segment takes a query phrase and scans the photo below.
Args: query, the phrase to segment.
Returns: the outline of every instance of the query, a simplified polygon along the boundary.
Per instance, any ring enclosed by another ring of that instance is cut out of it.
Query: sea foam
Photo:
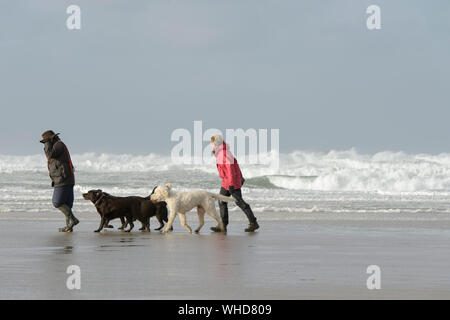
[[[353,149],[343,151],[316,152],[306,151],[298,151],[280,154],[280,163],[278,171],[266,165],[250,164],[241,163],[241,168],[250,188],[279,188],[293,190],[382,192],[381,193],[417,192],[419,193],[450,192],[450,153],[444,153],[436,155],[426,154],[409,154],[402,152],[394,152],[386,151],[373,154],[362,154]],[[86,173],[93,172],[99,173],[104,172],[161,172],[178,172],[178,177],[183,178],[183,171],[197,170],[207,175],[217,175],[213,157],[207,159],[206,163],[185,165],[173,164],[169,156],[161,155],[152,153],[145,155],[83,153],[71,155],[77,171]],[[45,155],[16,156],[10,155],[0,155],[0,173],[33,172],[47,172]]]

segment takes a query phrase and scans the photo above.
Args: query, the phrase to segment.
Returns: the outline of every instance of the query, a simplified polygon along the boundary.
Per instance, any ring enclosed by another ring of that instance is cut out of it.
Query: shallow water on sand
[[[275,188],[264,188],[254,184],[250,180],[243,189],[244,199],[248,202],[259,219],[270,220],[287,221],[318,218],[324,215],[335,217],[348,213],[347,218],[354,217],[358,219],[372,219],[378,216],[389,216],[390,220],[401,219],[404,214],[417,214],[418,218],[433,218],[437,215],[450,219],[450,196],[440,193],[432,194],[385,194],[377,192],[337,191],[294,190]],[[117,196],[127,196],[132,195],[147,196],[155,185],[162,184],[168,181],[174,182],[174,189],[182,191],[202,188],[218,194],[220,183],[216,174],[194,171],[187,171],[179,172],[172,172],[103,173],[95,172],[78,172],[75,193],[74,213],[87,221],[97,219],[96,210],[89,201],[83,200],[82,193],[92,189],[101,189]],[[51,205],[52,191],[47,174],[40,172],[23,172],[14,174],[0,173],[0,219],[56,219],[55,210]],[[229,204],[230,211],[236,221],[244,221],[245,217],[237,206],[233,203]]]
[[[364,155],[350,149],[346,151],[315,152],[297,151],[287,154],[280,154],[280,165],[277,170],[258,164],[242,163],[241,168],[246,179],[243,190],[243,195],[260,219],[285,221],[298,220],[304,215],[319,213],[333,216],[343,213],[359,213],[359,219],[379,214],[391,215],[390,219],[401,218],[404,213],[416,213],[428,216],[435,214],[446,214],[450,219],[450,154],[432,155],[383,152],[372,155]],[[156,154],[143,155],[87,154],[73,154],[76,171],[75,201],[74,210],[86,220],[95,212],[91,203],[82,199],[81,194],[91,189],[100,189],[118,196],[138,195],[147,196],[155,186],[171,182],[176,190],[205,189],[212,192],[218,192],[221,184],[212,156],[205,164],[177,165],[172,162],[170,157]],[[50,218],[52,214],[51,198],[52,192],[43,154],[27,156],[16,156],[0,155],[0,219],[16,218],[17,213],[30,218]],[[230,204],[230,212],[241,211],[234,204]],[[242,214],[236,214],[235,219],[245,219]]]

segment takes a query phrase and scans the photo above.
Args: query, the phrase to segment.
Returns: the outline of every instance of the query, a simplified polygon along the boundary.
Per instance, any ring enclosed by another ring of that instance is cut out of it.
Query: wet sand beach
[[[144,233],[137,231],[130,233],[119,232],[116,228],[99,234],[93,232],[97,227],[97,221],[82,221],[75,232],[67,234],[56,232],[62,221],[0,220],[0,299],[417,299],[450,299],[450,221],[355,221],[335,220],[261,221],[261,230],[250,235],[243,231],[246,225],[243,221],[230,223],[228,234],[214,234],[209,231],[212,222],[206,223],[200,235],[187,234],[176,219],[174,233],[165,235],[155,231]],[[66,270],[69,265],[78,265],[81,269],[81,290],[68,290],[66,286],[67,275]],[[377,264],[381,269],[381,290],[368,290],[366,267]],[[196,221],[191,219],[190,225],[195,226]]]

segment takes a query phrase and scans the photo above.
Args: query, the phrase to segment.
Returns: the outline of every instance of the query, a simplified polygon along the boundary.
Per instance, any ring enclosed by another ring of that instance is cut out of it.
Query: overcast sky
[[[169,140],[172,130],[179,128],[193,129],[193,120],[203,120],[204,128],[253,128],[280,129],[280,151],[347,149],[354,147],[361,152],[394,151],[439,153],[450,152],[450,1],[376,0],[367,1],[349,0],[320,1],[280,0],[119,0],[39,0],[0,0],[0,154],[35,154],[43,151],[38,141],[43,130],[52,129],[58,131],[73,153],[102,152],[147,154],[153,152],[168,154],[176,143]],[[66,9],[71,3],[81,6],[81,30],[69,31],[66,27]],[[369,31],[366,26],[366,9],[371,3],[381,6],[381,30]]]

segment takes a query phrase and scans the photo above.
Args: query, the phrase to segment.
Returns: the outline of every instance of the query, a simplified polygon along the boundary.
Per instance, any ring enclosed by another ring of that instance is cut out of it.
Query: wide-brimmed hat
[[[57,136],[61,133],[54,134],[56,133],[52,130],[48,130],[43,133],[42,134],[42,138],[44,139],[40,140],[41,143],[45,143],[45,141],[49,138],[54,138],[52,137]]]

